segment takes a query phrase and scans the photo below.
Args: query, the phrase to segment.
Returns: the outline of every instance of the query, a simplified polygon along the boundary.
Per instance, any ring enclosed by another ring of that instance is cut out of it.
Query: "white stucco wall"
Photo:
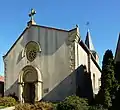
[[[75,54],[75,58],[76,66],[75,64],[76,67],[74,68],[77,68],[81,65],[86,65],[86,66],[88,70],[88,57],[87,52],[79,45],[81,44],[75,43],[75,47],[76,49]]]
[[[101,73],[97,67],[92,60],[93,59],[90,60],[91,66],[90,64],[91,68],[91,73],[92,85],[93,87],[93,74],[95,74],[95,89],[93,89],[93,91],[96,95],[97,94],[99,90],[100,82],[99,82],[101,77]]]
[[[32,26],[31,28],[27,29],[27,30],[19,40],[16,44],[11,50],[5,58],[4,61],[7,65],[6,66],[6,75],[5,80],[6,78],[5,85],[5,95],[7,95],[14,92],[18,95],[18,86],[17,82],[18,76],[21,70],[27,65],[31,65],[38,68],[42,75],[42,79],[43,83],[42,88],[43,88],[42,93],[44,98],[45,96],[45,99],[53,99],[60,100],[66,97],[66,95],[70,95],[75,92],[75,82],[73,79],[74,76],[73,75],[69,75],[71,74],[69,65],[69,50],[67,44],[66,46],[66,41],[68,37],[68,32],[66,31],[57,30],[49,28],[47,28],[36,26]],[[25,55],[22,59],[21,56],[24,52],[25,45],[30,41],[34,41],[39,43],[40,44],[41,52],[40,54],[39,52],[36,58],[33,62],[29,62],[26,58]],[[48,92],[45,92],[43,91],[47,89],[48,89]],[[49,93],[52,95],[48,96],[47,97],[48,94]],[[69,86],[69,88],[66,88],[66,86]]]
[[[88,72],[88,55],[86,51],[77,43],[75,43],[75,51],[76,49],[75,54],[75,60],[76,64],[75,62],[76,66],[75,68],[77,69],[79,66],[83,65],[87,65],[86,66]],[[91,58],[90,60],[90,68],[91,74],[92,88],[94,93],[97,94],[99,89],[100,84],[99,80],[100,82],[101,72],[100,71],[92,60]],[[95,90],[93,87],[93,74],[95,74]],[[81,83],[85,81],[80,81]],[[82,77],[81,80],[83,80]],[[79,74],[81,74],[80,72]]]

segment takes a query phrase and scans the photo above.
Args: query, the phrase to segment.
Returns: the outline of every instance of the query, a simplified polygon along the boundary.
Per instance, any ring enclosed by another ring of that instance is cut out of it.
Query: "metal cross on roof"
[[[31,17],[31,20],[35,20],[33,19],[35,14],[36,14],[36,11],[33,9],[31,9],[31,13],[30,11],[29,17]]]

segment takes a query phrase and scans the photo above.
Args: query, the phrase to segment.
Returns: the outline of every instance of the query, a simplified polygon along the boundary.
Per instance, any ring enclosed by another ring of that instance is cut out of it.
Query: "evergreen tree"
[[[116,85],[114,74],[114,62],[113,55],[111,50],[107,50],[105,53],[104,58],[103,56],[102,68],[101,83],[100,91],[99,92],[97,98],[98,103],[102,104],[104,107],[108,108],[112,106],[112,99],[114,96],[114,92]]]
[[[120,86],[118,86],[116,92],[115,96],[115,100],[114,100],[112,105],[111,110],[120,110],[120,104],[119,106],[120,100]]]

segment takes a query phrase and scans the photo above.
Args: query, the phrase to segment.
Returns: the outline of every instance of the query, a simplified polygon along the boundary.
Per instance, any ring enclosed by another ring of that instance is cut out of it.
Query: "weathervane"
[[[89,31],[89,28],[90,22],[88,21],[87,20],[86,25]]]
[[[36,14],[36,11],[33,9],[31,9],[31,11],[29,15],[30,18],[31,16],[31,21],[35,20],[34,19],[34,15]]]

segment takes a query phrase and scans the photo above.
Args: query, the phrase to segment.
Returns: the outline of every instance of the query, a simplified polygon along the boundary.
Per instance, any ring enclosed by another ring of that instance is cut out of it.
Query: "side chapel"
[[[25,29],[12,46],[8,51],[3,57],[4,63],[4,71],[5,81],[4,94],[7,95],[15,93],[18,98],[20,102],[24,103],[25,102],[30,102],[43,100],[52,101],[61,101],[66,97],[75,94],[82,97],[92,98],[98,92],[100,84],[101,70],[99,63],[99,58],[97,53],[94,48],[89,31],[87,33],[85,42],[82,41],[79,30],[78,26],[70,30],[67,30],[50,27],[37,25],[33,17],[36,12],[33,8],[29,15],[31,19],[28,23]]]

